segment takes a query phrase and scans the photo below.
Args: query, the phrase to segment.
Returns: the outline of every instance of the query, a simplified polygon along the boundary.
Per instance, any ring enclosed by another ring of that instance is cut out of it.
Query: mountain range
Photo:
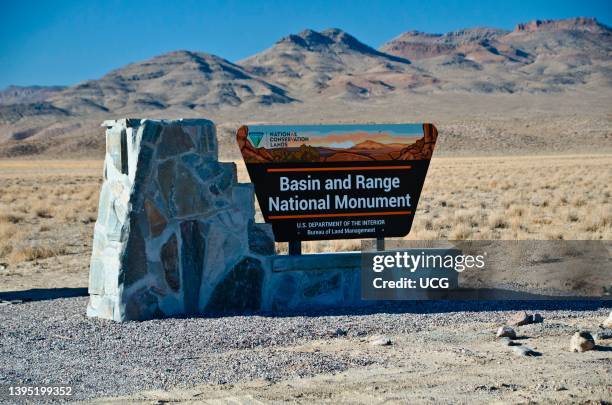
[[[311,122],[336,121],[404,121],[403,117],[453,117],[454,126],[460,125],[460,117],[474,115],[465,105],[457,105],[457,100],[473,100],[473,108],[501,114],[504,109],[491,107],[495,99],[505,105],[511,100],[531,100],[554,116],[555,110],[551,103],[559,103],[570,109],[566,96],[592,94],[591,100],[610,100],[612,73],[612,30],[591,17],[560,20],[541,20],[518,24],[512,31],[490,28],[472,28],[444,34],[435,34],[412,31],[406,32],[375,49],[339,29],[307,30],[282,38],[268,49],[235,63],[207,53],[179,50],[119,68],[96,80],[89,80],[67,87],[10,87],[0,93],[0,156],[46,153],[72,155],[97,155],[104,141],[97,126],[104,119],[126,116],[167,117],[208,117],[221,121],[221,133],[230,133],[235,122],[260,120],[281,122],[298,120]],[[604,135],[610,134],[608,117],[602,114]],[[588,100],[587,105],[576,108],[591,111]]]

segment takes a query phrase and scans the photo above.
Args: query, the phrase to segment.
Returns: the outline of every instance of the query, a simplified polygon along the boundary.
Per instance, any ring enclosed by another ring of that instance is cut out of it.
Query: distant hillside
[[[435,34],[416,31],[410,31],[403,34],[381,46],[381,51],[413,60],[418,60],[456,53],[462,53],[462,51],[470,52],[470,48],[479,47],[488,52],[487,44],[492,40],[507,33],[507,31],[495,29],[483,28],[474,28],[443,34]]]
[[[272,47],[240,62],[249,72],[285,86],[296,93],[306,95],[323,95],[329,97],[345,97],[351,99],[367,98],[371,96],[383,96],[399,87],[417,86],[431,83],[435,80],[427,74],[413,67],[408,59],[381,52],[364,44],[349,34],[339,29],[329,29],[319,32],[308,30],[283,38]]]
[[[381,51],[405,58],[410,58],[440,80],[440,89],[490,93],[539,92],[559,92],[574,86],[609,86],[611,81],[612,33],[609,27],[599,23],[594,18],[573,18],[575,19],[534,21],[517,25],[513,32],[488,28],[469,29],[443,34],[430,34],[412,31],[405,33],[380,47]]]
[[[5,89],[0,91],[0,105],[19,104],[25,104],[43,101],[44,100],[66,88],[63,86],[9,86]]]
[[[370,140],[366,140],[356,144],[350,148],[353,149],[369,149],[367,150],[382,149],[392,147],[393,147],[397,144],[393,144],[389,145],[374,141]]]
[[[76,114],[110,112],[129,114],[159,110],[175,107],[187,110],[210,109],[235,106],[245,103],[262,104],[287,103],[295,100],[287,95],[286,90],[268,83],[246,72],[243,68],[217,56],[198,52],[176,51],[142,62],[131,64],[111,72],[98,80],[91,80],[75,85],[48,99],[53,105]]]
[[[173,117],[207,117],[217,120],[222,144],[233,146],[233,130],[241,121],[295,122],[370,122],[441,121],[448,124],[449,137],[441,129],[440,148],[451,145],[454,151],[470,147],[481,151],[517,149],[563,151],[576,143],[575,135],[584,131],[590,141],[579,143],[599,151],[612,134],[608,107],[612,99],[612,30],[591,18],[522,22],[512,31],[491,28],[471,28],[443,34],[407,31],[375,50],[339,28],[320,31],[307,30],[284,37],[267,49],[237,63],[203,52],[175,51],[119,68],[98,79],[85,81],[66,88],[37,86],[25,87],[12,86],[0,92],[0,157],[45,153],[70,156],[101,153],[103,141],[99,124],[104,119],[126,116]],[[553,139],[548,134],[564,134]],[[531,123],[523,125],[531,114]],[[515,134],[509,138],[497,134]]]

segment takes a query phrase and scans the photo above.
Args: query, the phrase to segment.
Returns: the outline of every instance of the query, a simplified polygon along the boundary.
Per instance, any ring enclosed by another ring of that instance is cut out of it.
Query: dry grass
[[[417,239],[432,236],[431,231],[435,232],[438,239],[456,238],[491,239],[612,239],[612,155],[590,156],[579,156],[484,158],[441,158],[432,161],[410,238]]]
[[[438,239],[612,239],[612,155],[588,156],[454,158],[433,158],[409,239]],[[93,225],[97,211],[98,193],[102,175],[102,163],[98,161],[0,161],[0,260],[15,263],[40,260],[67,254],[81,254],[86,262],[90,250]],[[360,250],[360,240],[336,240],[303,243],[303,252]],[[241,160],[238,164],[240,181],[249,181]],[[287,252],[287,244],[283,243],[277,245],[280,253]],[[258,221],[263,218],[258,210]]]
[[[15,263],[49,258],[59,256],[67,253],[67,249],[63,246],[40,244],[34,244],[36,245],[24,246],[19,246],[8,255],[9,262]]]
[[[0,260],[14,264],[45,259],[75,253],[88,254],[91,235],[91,225],[96,218],[98,191],[101,181],[101,161],[0,161]]]
[[[13,224],[17,224],[23,221],[25,216],[14,213],[0,213],[0,224],[7,224],[5,223]]]

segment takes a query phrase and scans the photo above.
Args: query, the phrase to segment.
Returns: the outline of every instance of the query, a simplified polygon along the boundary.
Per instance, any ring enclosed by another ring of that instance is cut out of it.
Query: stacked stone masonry
[[[261,290],[264,276],[265,257],[274,253],[274,240],[270,225],[254,223],[254,197],[252,184],[237,184],[235,163],[217,162],[217,143],[214,123],[204,119],[167,121],[156,120],[125,119],[105,122],[107,147],[104,168],[104,180],[101,191],[90,268],[88,315],[117,320],[138,320],[180,315],[190,315],[225,309],[227,302],[231,301],[233,309],[258,310],[260,299],[249,299],[235,292],[245,288],[255,296]]]

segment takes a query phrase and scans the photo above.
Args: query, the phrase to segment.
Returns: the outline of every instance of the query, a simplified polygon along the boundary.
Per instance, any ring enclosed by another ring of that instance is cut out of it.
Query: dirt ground
[[[206,385],[185,389],[145,392],[123,397],[101,399],[95,403],[206,403],[240,404],[263,403],[465,403],[608,403],[612,398],[612,340],[597,346],[597,350],[581,353],[573,353],[568,350],[569,337],[576,328],[596,329],[602,318],[601,313],[586,312],[579,315],[571,314],[547,315],[544,323],[518,327],[519,342],[535,350],[539,355],[535,357],[518,357],[494,338],[496,324],[472,319],[469,315],[462,319],[448,318],[448,322],[406,334],[389,335],[393,344],[386,346],[373,346],[364,339],[348,338],[310,342],[304,345],[284,347],[277,350],[330,353],[347,352],[367,358],[371,357],[384,358],[386,367],[375,366],[353,369],[333,375],[320,375],[309,378],[295,378],[273,383],[268,381],[252,381],[238,384]]]

